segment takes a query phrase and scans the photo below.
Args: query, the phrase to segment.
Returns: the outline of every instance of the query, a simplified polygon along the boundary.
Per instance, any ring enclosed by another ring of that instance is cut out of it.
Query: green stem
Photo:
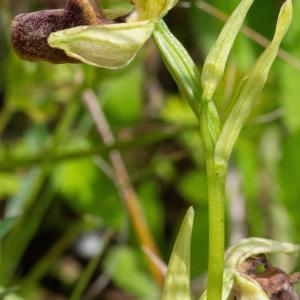
[[[185,49],[172,33],[169,30],[166,24],[161,20],[158,24],[154,33],[154,38],[160,50],[162,58],[184,96],[185,96],[199,121],[202,138],[205,147],[207,168],[208,184],[209,220],[209,256],[208,277],[207,300],[221,300],[222,294],[223,271],[224,265],[224,242],[225,238],[224,221],[224,213],[225,185],[227,169],[226,165],[217,165],[215,161],[215,147],[220,131],[220,123],[219,116],[213,101],[208,101],[202,98],[202,91],[200,83],[200,73]]]
[[[206,158],[207,176],[208,201],[209,215],[209,252],[208,273],[207,300],[222,300],[224,260],[225,228],[224,216],[225,196],[225,186],[227,174],[227,164],[217,164],[215,157],[215,143],[211,138],[209,131],[209,127],[210,125],[208,121],[209,116],[208,112],[208,108],[211,101],[207,101],[203,100],[203,104],[200,117],[200,129],[205,149]]]
[[[212,156],[207,159],[207,175],[208,195],[209,217],[209,253],[208,276],[207,296],[207,300],[221,300],[222,298],[223,275],[224,265],[225,224],[224,220],[225,188],[226,176],[227,172],[226,167],[216,165]]]

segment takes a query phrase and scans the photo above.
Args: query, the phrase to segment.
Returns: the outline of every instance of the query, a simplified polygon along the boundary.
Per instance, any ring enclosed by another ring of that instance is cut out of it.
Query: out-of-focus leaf
[[[14,194],[15,193],[19,190],[21,181],[21,177],[16,174],[6,173],[0,173],[0,197],[1,197]]]
[[[184,196],[186,200],[190,201],[194,205],[202,203],[206,203],[207,199],[206,178],[203,174],[198,171],[200,170],[194,170],[182,176],[177,186],[179,191],[180,192],[182,196]]]
[[[32,194],[36,193],[40,185],[43,180],[43,175],[44,175],[43,171],[39,168],[34,168],[27,173],[20,186],[18,193],[17,193],[11,198],[6,207],[6,211],[4,215],[9,216],[21,215],[26,207],[26,205],[30,205],[29,204],[25,202],[30,198]]]
[[[15,289],[16,288],[9,289],[5,289],[1,287],[0,288],[0,299],[5,300],[24,300],[24,299],[20,297],[15,294],[14,295]]]
[[[125,72],[117,76],[113,76],[101,82],[97,95],[99,95],[99,101],[101,101],[104,111],[106,115],[112,124],[116,123],[116,124],[124,126],[138,122],[140,120],[142,107],[144,74],[142,69],[138,67],[134,67],[129,69]]]
[[[195,206],[195,215],[191,247],[191,277],[194,278],[200,275],[198,274],[207,272],[208,250],[208,213],[207,215],[208,208],[207,201],[206,204]]]
[[[263,225],[263,220],[262,211],[257,208],[259,204],[259,165],[258,161],[259,159],[257,145],[258,142],[256,140],[250,139],[246,132],[238,141],[236,147],[235,155],[235,159],[241,178],[242,192],[245,196],[246,200],[247,218],[249,229],[249,236],[263,236],[265,232],[265,229]]]
[[[197,119],[186,102],[182,101],[179,96],[172,95],[172,96],[167,97],[166,102],[162,108],[161,115],[162,119],[165,121],[176,124],[188,126],[195,125],[199,124],[198,123]]]
[[[142,22],[124,23],[104,25],[88,26],[81,26],[56,32],[51,34],[48,40],[49,45],[52,47],[61,49],[65,51],[67,55],[88,64],[94,65],[94,66],[113,69],[123,67],[127,65],[133,60],[137,53],[153,32],[154,27],[154,23],[150,21],[144,21]]]
[[[117,230],[119,230],[125,216],[119,197],[118,193],[112,181],[108,178],[95,166],[91,160],[87,159],[83,159],[79,160],[72,160],[61,164],[55,168],[52,176],[55,189],[64,196],[70,206],[79,213],[84,213],[99,217],[101,221]]]
[[[163,228],[165,216],[164,210],[157,187],[154,182],[148,181],[150,182],[145,181],[137,190],[140,202],[146,219],[149,225],[151,232],[158,238],[160,239]]]
[[[109,251],[104,263],[104,268],[107,274],[111,274],[112,277],[115,284],[126,291],[130,294],[141,299],[156,299],[158,292],[155,285],[149,276],[148,278],[146,269],[143,269],[141,265],[140,257],[138,252],[128,247],[123,246],[121,247],[116,247]]]
[[[12,228],[16,222],[16,220],[19,218],[15,217],[11,217],[0,221],[0,240],[5,237],[5,236]]]
[[[168,266],[168,269],[166,277],[162,294],[161,300],[191,300],[190,287],[190,253],[192,229],[193,229],[194,212],[192,208],[190,208],[187,213],[184,219],[175,243]]]
[[[278,67],[279,86],[280,86],[278,98],[280,102],[280,104],[284,109],[285,113],[283,117],[285,123],[289,130],[296,131],[300,128],[300,105],[299,96],[300,92],[299,77],[299,71],[289,64],[282,61]],[[288,50],[289,53],[295,56],[299,61],[300,45],[300,41],[299,37],[300,31],[300,23],[299,18],[295,17],[293,20],[291,27],[287,36],[284,43],[284,48]],[[300,1],[293,1],[294,11],[298,12],[300,9]]]
[[[300,243],[299,230],[300,232],[299,204],[300,187],[297,183],[297,178],[300,178],[300,163],[299,159],[300,139],[300,132],[295,132],[294,134],[283,140],[283,148],[282,157],[280,162],[278,171],[279,187],[279,199],[284,206],[287,210],[292,225],[290,229],[296,242]]]

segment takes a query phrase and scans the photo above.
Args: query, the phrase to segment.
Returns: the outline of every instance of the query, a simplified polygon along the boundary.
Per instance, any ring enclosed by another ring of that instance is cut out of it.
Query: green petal
[[[294,255],[298,253],[300,249],[299,245],[295,245],[290,243],[286,243],[260,238],[248,238],[250,239],[245,239],[236,245],[230,248],[226,251],[225,262],[226,267],[231,270],[238,270],[239,266],[248,258],[252,256],[264,253],[264,254],[271,253],[280,253],[290,255]]]
[[[72,57],[82,62],[99,67],[114,69],[123,67],[129,64],[133,59],[138,51],[151,35],[154,29],[154,23],[149,21],[139,22],[115,24],[76,27],[69,29],[52,33],[47,41],[51,47],[58,48],[64,50],[68,56]]]
[[[140,20],[156,20],[161,18],[165,16],[170,9],[171,9],[177,4],[178,0],[134,0],[134,3],[136,7],[137,14],[137,18]]]
[[[235,287],[236,291],[239,295],[239,300],[269,300],[269,298],[262,289],[260,285],[254,280],[248,276],[241,274],[237,273],[235,276]]]
[[[191,237],[193,225],[194,213],[193,209],[191,207],[187,213],[183,222],[179,233],[176,240],[170,260],[163,290],[161,300],[191,300],[190,289],[190,257]]]

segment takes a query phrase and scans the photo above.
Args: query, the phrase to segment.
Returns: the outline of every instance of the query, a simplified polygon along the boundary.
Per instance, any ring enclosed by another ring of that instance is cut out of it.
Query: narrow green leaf
[[[4,238],[6,234],[10,231],[16,222],[18,218],[19,217],[11,217],[9,218],[5,218],[5,219],[0,221],[0,240]]]
[[[138,22],[114,24],[90,26],[80,26],[52,33],[48,40],[49,45],[52,47],[61,49],[65,51],[67,55],[85,63],[99,67],[114,69],[124,67],[130,63],[134,58],[139,50],[151,35],[154,29],[154,23],[150,21],[145,21],[143,22]]]
[[[190,208],[187,213],[185,217],[178,235],[176,240],[170,260],[163,290],[161,300],[191,300],[190,289],[190,255],[191,239],[193,224],[194,214],[194,210]]]
[[[255,101],[260,94],[266,82],[272,65],[277,55],[281,43],[290,25],[292,18],[292,0],[287,0],[282,7],[279,16],[274,37],[272,41],[242,81],[238,94],[230,112],[226,119],[216,146],[215,155],[218,162],[222,164],[228,161],[234,145],[245,122],[255,103]]]
[[[230,52],[237,35],[252,4],[253,4],[254,0],[242,0],[238,6],[232,14],[223,28],[218,38],[213,46],[209,52],[204,64],[203,69],[201,81],[202,81],[203,93],[203,98],[207,100],[211,100],[220,81],[223,75],[228,58]]]
[[[157,25],[154,34],[154,38],[157,45],[160,50],[161,55],[168,69],[180,90],[188,102],[198,119],[200,119],[200,117],[202,90],[199,81],[200,73],[197,67],[183,46],[170,31],[162,19]],[[208,108],[208,120],[211,138],[215,140],[218,135],[220,122],[218,113],[213,103],[209,103]]]
[[[103,236],[102,238],[102,242],[101,247],[98,251],[97,255],[96,255],[92,258],[91,259],[82,273],[75,287],[71,296],[70,300],[78,300],[82,299],[83,294],[89,282],[99,263],[99,262],[103,255],[103,253],[108,243],[111,238],[111,232],[107,231]]]

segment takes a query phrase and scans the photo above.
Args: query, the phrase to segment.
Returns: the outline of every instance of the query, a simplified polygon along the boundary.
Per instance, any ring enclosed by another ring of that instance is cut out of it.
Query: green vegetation
[[[61,1],[50,0],[45,4],[32,0],[20,3],[5,0],[0,3],[0,63],[2,74],[0,78],[0,231],[0,299],[102,299],[181,300],[200,299],[216,300],[235,299],[266,299],[295,294],[292,288],[300,277],[298,273],[287,276],[300,266],[296,258],[299,248],[299,207],[298,200],[300,107],[298,103],[300,66],[298,12],[300,3],[290,0],[277,2],[245,0],[178,2],[174,1],[110,0],[101,1],[101,10],[95,9],[97,0],[70,0],[63,12]],[[271,277],[260,281],[270,270],[285,277],[285,286],[274,285]],[[82,15],[75,22],[71,20],[73,5],[79,4]],[[10,31],[11,21],[17,13],[37,10],[42,12],[17,17]],[[58,62],[83,62],[88,64],[67,64],[53,65],[39,60]],[[60,8],[60,11],[41,11],[47,8]],[[24,58],[38,61],[32,62],[21,60],[15,53]],[[64,21],[57,21],[62,12]]]

